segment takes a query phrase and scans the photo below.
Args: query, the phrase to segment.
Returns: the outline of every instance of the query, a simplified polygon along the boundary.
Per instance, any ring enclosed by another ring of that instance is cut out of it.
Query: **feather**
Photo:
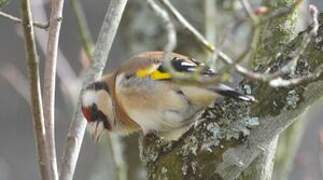
[[[223,96],[238,99],[245,101],[255,101],[255,98],[253,96],[245,95],[241,93],[226,85],[222,84],[219,84],[215,86],[209,86],[208,89],[212,90]]]

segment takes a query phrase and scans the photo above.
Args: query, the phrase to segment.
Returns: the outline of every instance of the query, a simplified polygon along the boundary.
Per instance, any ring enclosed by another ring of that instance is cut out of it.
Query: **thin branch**
[[[217,6],[215,1],[213,0],[204,0],[204,12],[205,10],[204,16],[205,36],[208,41],[214,44],[216,44],[217,37],[216,16],[217,18]],[[215,69],[217,64],[218,54],[214,53],[212,53],[212,54],[206,63],[212,68]]]
[[[291,72],[294,73],[298,61],[313,37],[315,37],[317,34],[319,26],[318,19],[318,9],[314,5],[310,5],[309,8],[311,13],[313,24],[312,28],[309,33],[306,33],[303,38],[301,45],[295,53],[293,58],[287,64],[277,71],[273,73],[259,73],[251,71],[238,64],[234,63],[232,59],[223,59],[226,64],[231,65],[235,68],[237,72],[252,80],[260,80],[268,83],[273,87],[280,87],[285,86],[295,85],[308,80],[312,80],[318,77],[323,71],[323,67],[319,67],[312,73],[306,76],[296,78],[287,80],[281,79],[281,75]],[[295,8],[296,6],[299,4],[295,4]],[[302,1],[298,1],[298,3]]]
[[[271,10],[269,14],[260,19],[255,25],[261,25],[274,19],[281,17],[283,17],[292,13],[297,9],[304,0],[296,0],[293,4],[293,5],[289,7],[285,7],[277,9]]]
[[[172,22],[170,17],[167,11],[161,7],[159,5],[155,0],[147,0],[148,5],[149,5],[156,15],[159,16],[166,28],[167,39],[167,43],[164,47],[164,53],[163,57],[165,64],[165,66],[168,70],[170,72],[173,74],[176,74],[176,72],[172,66],[171,67],[170,59],[170,55],[172,51],[176,48],[177,42],[177,36],[175,26]]]
[[[39,69],[39,62],[34,35],[34,29],[32,25],[33,23],[30,4],[30,0],[22,0],[21,3],[22,23],[25,40],[26,57],[28,66],[29,82],[30,93],[31,101],[31,107],[33,119],[33,125],[36,142],[37,149],[38,153],[39,162],[41,177],[42,180],[50,180],[50,174],[48,166],[47,168],[48,160],[48,153],[46,141],[46,134],[45,130],[42,103],[40,84]]]
[[[284,110],[281,114],[273,117],[265,117],[260,120],[261,126],[257,128],[253,129],[251,134],[248,138],[248,142],[231,149],[227,150],[224,155],[224,160],[215,172],[219,173],[225,179],[235,179],[245,168],[249,166],[252,161],[267,148],[268,143],[278,134],[279,134],[295,121],[299,115],[300,115],[323,94],[322,89],[323,85],[321,81],[316,81],[315,83],[305,82],[306,86],[305,90],[302,95],[304,98],[304,100],[298,104],[296,109],[293,109],[288,111]],[[311,5],[310,10],[313,20],[313,25],[309,32],[307,30],[301,38],[303,38],[302,43],[304,43],[304,36],[306,45],[307,41],[306,37],[313,41],[312,37],[317,35],[318,25],[318,12],[315,6]],[[295,79],[286,80],[283,84],[287,82],[291,83],[287,85],[292,85],[304,82],[306,79],[313,80],[310,78],[316,78],[320,76],[323,68],[322,64],[315,70],[317,71],[312,74],[297,79],[300,81],[294,81]]]
[[[248,0],[240,0],[240,2],[247,13],[250,19],[255,23],[256,23],[260,20],[259,19],[255,13],[254,14],[254,10],[253,10],[251,5]]]
[[[284,87],[296,85],[307,81],[312,81],[318,78],[323,72],[323,65],[320,65],[313,73],[307,74],[309,75],[303,76],[298,78],[288,79],[287,80],[280,77],[273,79],[269,82],[270,86],[275,87]]]
[[[259,23],[260,20],[253,10],[251,5],[248,0],[240,0],[240,2],[248,15],[248,20],[252,20],[251,21],[251,28],[249,35],[246,49],[241,53],[235,62],[235,64],[238,64],[242,62],[252,51],[256,49],[256,45],[260,36],[260,29],[261,25]],[[242,24],[242,21],[237,22],[239,23]],[[245,21],[245,19],[242,20]]]
[[[187,21],[178,11],[169,1],[170,0],[159,0],[164,7],[169,11],[182,26],[194,35],[194,37],[210,51],[213,52],[215,48],[210,42],[208,42],[206,38]]]
[[[101,28],[95,48],[93,54],[93,60],[91,66],[88,71],[84,74],[83,81],[83,88],[91,82],[96,79],[101,75],[107,61],[108,56],[115,36],[126,4],[128,0],[111,0]],[[61,163],[60,170],[60,180],[71,180],[73,177],[81,146],[83,139],[85,131],[86,126],[86,122],[80,112],[81,102],[80,95],[79,98],[75,113],[71,123],[66,142]]]
[[[204,0],[204,13],[205,35],[206,39],[210,42],[215,44],[216,40],[216,32],[217,34],[216,25],[216,19],[217,15],[216,2],[213,0]]]
[[[284,69],[290,70],[293,74],[295,70],[300,57],[305,51],[308,45],[312,39],[316,36],[317,36],[319,27],[318,15],[318,11],[317,7],[313,5],[309,5],[309,10],[312,18],[313,24],[311,30],[303,36],[303,40],[296,54],[292,60],[285,66],[280,70],[284,72]],[[308,80],[312,80],[320,76],[320,75],[323,71],[323,66],[318,66],[320,67],[316,68],[314,72],[309,74],[305,76],[300,77],[286,80],[280,77],[274,78],[269,81],[269,84],[273,87],[284,87],[301,83]]]
[[[84,50],[88,57],[91,57],[93,49],[94,44],[90,32],[89,27],[87,23],[86,18],[84,14],[83,8],[81,2],[80,4],[80,0],[71,0],[71,5],[73,9],[74,15],[75,13],[76,20],[82,43]]]
[[[72,0],[71,2],[78,26],[79,31],[81,38],[83,47],[87,57],[84,57],[88,60],[90,60],[93,51],[93,47],[94,47],[92,38],[89,29],[84,13],[82,6],[79,0]],[[123,150],[123,144],[119,138],[120,137],[118,137],[114,135],[110,134],[108,135],[109,139],[109,147],[108,147],[112,154],[113,163],[116,168],[116,178],[119,180],[126,180],[127,178],[127,166],[123,157],[122,148]]]
[[[22,23],[22,20],[19,18],[4,12],[0,11],[0,17],[3,17],[14,22],[15,23],[19,24]],[[49,25],[49,23],[33,22],[33,25],[38,28],[45,29],[47,29]]]
[[[44,80],[44,85],[43,90],[44,94],[43,98],[44,104],[44,110],[45,126],[47,133],[47,140],[49,151],[49,164],[51,176],[51,180],[58,180],[57,160],[56,156],[55,133],[55,97],[56,75],[57,58],[58,50],[58,45],[61,26],[62,17],[64,0],[52,0],[51,3],[50,23],[48,35],[47,48],[45,65]]]
[[[250,71],[243,67],[237,64],[235,64],[233,59],[232,59],[227,55],[223,52],[216,48],[209,42],[208,42],[206,38],[201,34],[185,19],[171,3],[167,0],[158,0],[166,7],[164,8],[168,9],[171,13],[182,26],[191,32],[196,39],[210,51],[214,53],[212,56],[214,57],[218,57],[224,62],[229,65],[234,65],[235,69],[240,73],[248,77],[257,77],[261,75]],[[219,77],[215,77],[214,81],[218,81]],[[208,81],[213,82],[213,80],[208,79]]]
[[[277,18],[283,17],[288,15],[294,12],[303,1],[304,0],[296,0],[296,1],[292,6],[288,7],[284,7],[276,9],[272,9],[270,10],[266,7],[259,7],[258,9],[254,10],[252,9],[251,5],[248,0],[240,0],[241,3],[243,7],[248,15],[248,18],[240,18],[242,19],[237,22],[240,24],[245,21],[251,23],[251,30],[249,39],[250,43],[247,43],[248,47],[241,53],[235,62],[235,64],[237,64],[243,61],[256,47],[257,42],[260,35],[260,31],[259,30],[261,26],[265,23],[269,22]],[[276,77],[281,75],[277,73],[273,76]],[[271,79],[267,77],[263,79]]]
[[[251,30],[249,40],[248,46],[239,56],[234,62],[236,62],[233,64],[238,64],[244,60],[247,56],[248,55],[254,50],[257,42],[260,35],[259,29],[263,24],[273,20],[277,18],[283,17],[290,14],[294,12],[301,3],[304,0],[297,0],[292,6],[288,7],[284,7],[272,10],[269,12],[268,8],[264,7],[260,7],[257,14],[257,10],[254,11],[251,6],[251,5],[248,0],[240,0],[241,3],[245,10],[248,15],[248,18],[243,18],[237,23],[241,23],[245,21],[251,23]],[[262,78],[266,81],[267,81],[281,75],[285,73],[287,73],[285,71],[280,74],[279,72],[272,75],[265,75],[267,76]],[[231,66],[234,68],[239,72],[240,71],[236,69],[242,69],[246,72],[251,72],[245,68],[236,66],[237,67]],[[247,73],[246,76],[248,77],[252,77],[254,73]],[[262,74],[257,74],[254,76],[259,76]],[[259,16],[263,14],[265,13],[265,15],[263,16]],[[244,74],[243,71],[242,74]]]
[[[234,179],[238,177],[240,173],[244,171],[253,161],[256,158],[267,149],[270,148],[268,145],[273,139],[275,137],[283,131],[299,117],[307,108],[321,97],[323,94],[322,90],[323,86],[323,82],[318,82],[314,83],[309,83],[304,94],[306,98],[305,102],[301,102],[296,109],[291,110],[283,112],[279,115],[272,117],[267,116],[259,120],[261,122],[261,126],[254,128],[248,138],[248,142],[241,144],[236,147],[228,149],[223,155],[224,160],[218,167],[216,171],[219,174],[225,179]]]
[[[212,57],[219,57],[223,62],[232,67],[239,73],[244,76],[252,80],[258,80],[266,82],[275,87],[282,86],[294,85],[301,82],[312,79],[318,76],[321,72],[321,68],[315,71],[316,72],[305,77],[298,78],[289,80],[283,80],[280,76],[289,72],[293,72],[295,65],[307,46],[313,36],[317,33],[318,27],[317,12],[313,13],[318,10],[312,4],[311,8],[313,23],[314,23],[312,31],[310,32],[311,36],[305,36],[302,45],[294,56],[292,60],[285,66],[279,70],[273,73],[260,73],[251,71],[244,67],[238,64],[232,59],[227,55],[215,47],[209,42],[188,22],[168,0],[159,0],[172,14],[180,24],[192,33],[197,40],[198,40],[213,53]],[[266,18],[259,20],[255,18],[255,14],[253,14],[249,3],[245,0],[241,0],[246,9],[249,11],[249,15],[256,19],[252,19],[254,26],[258,26],[265,22],[289,13],[293,12],[299,5],[303,0],[298,0],[294,3],[292,7],[288,8],[283,8],[273,12],[273,13],[268,15]],[[205,79],[197,77],[194,77],[198,81],[202,81],[215,82],[219,81],[219,77]],[[187,79],[192,78],[191,76],[187,76],[180,74],[173,73],[177,78]],[[228,68],[223,68],[221,72],[226,72]],[[243,59],[245,55],[244,55],[238,59]]]
[[[175,49],[177,40],[176,36],[176,32],[175,27],[170,18],[168,13],[158,5],[155,1],[156,0],[147,0],[148,3],[157,16],[159,16],[165,25],[167,32],[167,37],[168,43],[165,45],[164,50],[166,53],[170,53],[171,52]]]
[[[57,75],[63,85],[63,87],[67,90],[65,94],[69,94],[65,97],[67,98],[69,102],[76,102],[77,98],[77,94],[76,93],[74,93],[79,91],[81,85],[80,80],[77,76],[71,65],[67,59],[64,55],[61,49],[58,49],[58,53],[57,70]],[[46,21],[48,19],[45,7],[47,6],[47,2],[46,4],[43,0],[33,0],[32,7],[32,9],[34,13],[34,17],[36,17],[42,21]],[[35,29],[35,33],[37,42],[40,46],[40,48],[44,54],[45,56],[47,52],[48,33],[39,29]]]
[[[167,163],[168,160],[173,160],[182,155],[181,153],[188,145],[196,148],[188,148],[184,154],[192,153],[192,160],[180,164],[188,164],[189,168],[187,172],[193,171],[193,177],[200,177],[201,172],[207,172],[207,179],[236,179],[254,160],[256,158],[269,148],[268,145],[277,135],[283,131],[301,114],[314,102],[318,100],[323,94],[322,90],[323,86],[322,76],[313,82],[307,82],[298,86],[298,88],[291,87],[278,90],[270,87],[264,84],[256,87],[252,91],[261,96],[266,102],[251,105],[251,109],[248,108],[247,113],[259,118],[259,125],[251,129],[247,141],[240,139],[236,142],[232,139],[232,135],[228,138],[224,138],[224,140],[216,143],[217,145],[212,154],[216,153],[220,156],[213,156],[222,158],[218,162],[208,164],[213,167],[217,166],[216,173],[208,175],[208,171],[203,171],[206,169],[198,168],[200,157],[209,156],[210,153],[201,152],[200,156],[196,154],[201,144],[202,146],[209,141],[204,138],[210,135],[208,131],[206,135],[201,136],[200,132],[207,131],[210,124],[205,124],[199,123],[200,125],[196,127],[192,127],[190,131],[179,142],[176,147],[169,150],[166,144],[167,153],[164,154],[164,148],[158,149],[152,153],[157,152],[156,158],[147,160],[150,165],[148,175],[163,174],[170,175],[170,173],[163,173],[155,162],[161,163],[168,170],[173,167],[173,163]],[[236,107],[236,103],[230,101],[228,106],[227,102],[223,103],[219,102],[219,109],[215,108],[215,112],[210,111],[206,112],[204,120],[209,120],[210,123],[214,122],[214,118],[219,120],[223,125],[222,118],[226,121],[228,116],[233,116],[232,121],[242,118],[240,111],[236,117],[236,108],[230,107]],[[298,43],[302,43],[304,33],[300,33],[295,40],[289,43],[285,53],[290,54],[298,47]],[[315,51],[314,54],[304,54],[304,59],[307,59],[310,67],[320,64],[320,61],[312,61],[321,55],[320,51]],[[319,49],[321,44],[316,40],[321,38],[316,36],[317,39],[312,39],[314,46],[306,48],[310,50],[312,48]],[[157,147],[155,141],[146,148],[148,155],[151,154],[151,149]],[[179,175],[183,175],[183,169],[174,167]],[[220,126],[211,131],[223,135],[219,131]],[[229,112],[222,117],[223,110]],[[190,162],[198,162],[193,166]],[[260,112],[263,116],[257,116]],[[251,175],[247,172],[243,175]],[[233,109],[232,114],[228,111]],[[305,31],[306,34],[311,29]],[[269,99],[268,96],[274,96]],[[226,126],[224,131],[228,130]],[[322,36],[322,31],[319,35]],[[287,97],[285,100],[283,97]],[[167,152],[172,151],[172,153]]]

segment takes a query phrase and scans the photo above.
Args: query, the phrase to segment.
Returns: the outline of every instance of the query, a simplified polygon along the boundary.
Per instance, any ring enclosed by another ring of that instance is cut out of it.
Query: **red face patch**
[[[92,119],[92,115],[91,108],[89,107],[82,107],[81,110],[83,114],[83,115],[88,122],[92,122],[95,120]]]
[[[111,130],[111,126],[105,114],[101,112],[101,111],[97,109],[96,105],[92,105],[91,107],[81,107],[81,112],[82,110],[83,115],[89,123],[93,122],[97,122],[98,123],[102,122],[105,128],[109,130]]]

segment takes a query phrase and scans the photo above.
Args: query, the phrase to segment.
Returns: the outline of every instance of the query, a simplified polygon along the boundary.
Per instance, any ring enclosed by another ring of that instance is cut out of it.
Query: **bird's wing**
[[[223,96],[238,99],[245,101],[256,101],[256,99],[252,96],[243,94],[232,88],[224,84],[220,84],[222,83],[215,85],[211,86],[213,85],[208,86],[208,89],[214,91]]]
[[[208,76],[212,76],[216,75],[215,71],[204,64],[189,58],[180,56],[172,56],[170,60],[159,61],[155,61],[148,66],[146,66],[143,68],[139,68],[136,72],[137,77],[149,77],[154,80],[169,80],[173,78],[173,76],[171,72],[172,71],[179,73],[186,73],[190,74],[192,73],[196,73],[199,75]]]
[[[132,77],[134,75],[138,78],[149,78],[155,81],[165,81],[173,79],[174,77],[172,70],[176,72],[182,73],[195,74],[202,76],[212,77],[217,75],[215,70],[200,62],[188,57],[174,53],[170,53],[170,59],[163,60],[163,52],[149,52],[139,55],[132,59],[132,63],[128,63],[128,68],[130,65],[132,69],[131,73]],[[226,85],[219,83],[215,84],[209,84],[203,87],[222,95],[242,100],[249,101],[255,101],[254,97],[242,94]],[[136,64],[133,62],[137,62]]]

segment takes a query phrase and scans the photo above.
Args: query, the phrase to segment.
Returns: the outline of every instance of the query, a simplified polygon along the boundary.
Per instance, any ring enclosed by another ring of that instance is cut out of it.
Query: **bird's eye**
[[[129,79],[133,77],[135,75],[132,73],[129,73],[125,74],[124,78],[128,80]]]
[[[84,116],[89,123],[94,122],[98,122],[98,123],[102,122],[105,128],[109,130],[111,130],[111,125],[107,117],[103,112],[99,110],[95,104],[94,104],[90,107],[82,107],[82,109],[81,109]]]
[[[97,121],[98,117],[98,110],[96,105],[94,104],[91,106],[92,118],[94,121]]]
[[[111,126],[107,117],[103,112],[98,109],[96,104],[93,104],[92,107],[92,120],[95,121],[102,122],[105,128],[109,129],[110,131],[111,127]]]
[[[92,122],[99,121],[98,118],[99,117],[98,114],[98,110],[96,105],[94,103],[92,106],[88,107],[82,107],[82,112],[84,116],[88,122]]]

